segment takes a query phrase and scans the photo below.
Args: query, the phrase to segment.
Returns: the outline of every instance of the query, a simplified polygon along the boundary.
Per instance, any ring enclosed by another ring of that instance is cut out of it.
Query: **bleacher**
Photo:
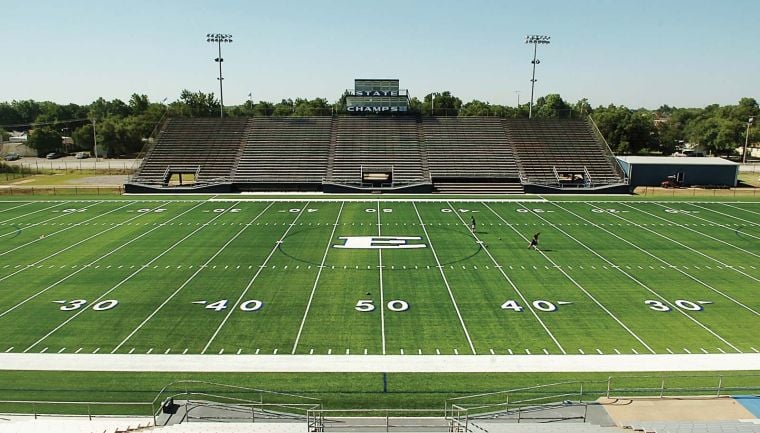
[[[523,193],[522,187],[519,182],[519,173],[511,147],[507,141],[501,119],[485,117],[430,117],[423,120],[423,137],[431,176],[438,192],[447,193]]]
[[[524,184],[543,185],[551,187],[591,187],[612,185],[624,183],[624,176],[605,144],[596,136],[591,124],[585,120],[529,119],[504,119],[504,125],[507,138],[514,149]],[[565,178],[564,174],[579,175],[574,179]]]
[[[258,117],[253,119],[246,143],[234,176],[235,183],[265,183],[294,184],[313,183],[320,184],[325,177],[330,149],[332,121],[331,117],[302,117],[298,118],[280,117]]]
[[[430,181],[419,140],[417,121],[415,117],[372,117],[356,116],[354,117],[339,117],[334,120],[332,146],[326,181],[337,184],[358,185],[367,182],[362,177],[362,173],[377,173],[392,170],[392,185],[424,183]]]
[[[213,119],[209,118],[173,118],[168,120],[158,137],[155,145],[145,157],[142,165],[132,179],[134,183],[163,185],[168,181],[167,177],[173,171],[196,174],[195,183],[215,182],[224,179],[229,181],[244,145],[249,122],[248,118]]]
[[[130,192],[142,192],[177,187],[173,175],[180,174],[196,186],[214,188],[213,192],[255,190],[315,190],[330,191],[395,190],[422,192],[500,194],[562,190],[603,190],[616,187],[616,192],[625,192],[627,179],[604,141],[588,120],[510,119],[472,117],[358,116],[285,117],[169,119],[126,188]]]

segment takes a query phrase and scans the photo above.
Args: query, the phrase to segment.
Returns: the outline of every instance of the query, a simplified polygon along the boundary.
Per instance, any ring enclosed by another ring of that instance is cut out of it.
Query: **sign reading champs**
[[[409,99],[407,90],[403,89],[399,89],[399,80],[395,79],[381,79],[377,80],[361,79],[355,79],[355,87],[353,90],[349,89],[346,99],[347,112],[375,112],[379,113],[386,112],[404,112],[408,111]]]

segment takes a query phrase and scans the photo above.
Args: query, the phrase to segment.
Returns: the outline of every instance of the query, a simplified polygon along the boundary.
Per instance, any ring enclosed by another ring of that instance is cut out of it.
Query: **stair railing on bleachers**
[[[608,143],[599,129],[591,115],[587,116],[587,120],[590,125],[592,130],[599,141],[604,144],[605,154],[614,168],[616,173],[624,184],[629,184],[630,180],[627,175],[620,163],[615,156],[613,152]]]

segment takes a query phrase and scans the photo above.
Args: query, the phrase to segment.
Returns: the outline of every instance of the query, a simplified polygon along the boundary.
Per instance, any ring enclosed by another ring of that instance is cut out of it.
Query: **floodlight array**
[[[526,45],[531,43],[536,44],[549,44],[550,42],[551,37],[546,35],[527,35],[525,41]]]
[[[226,34],[219,34],[221,33],[214,34],[211,33],[207,34],[207,42],[215,42],[219,43],[224,42],[229,43],[233,42],[232,37],[232,35]]]

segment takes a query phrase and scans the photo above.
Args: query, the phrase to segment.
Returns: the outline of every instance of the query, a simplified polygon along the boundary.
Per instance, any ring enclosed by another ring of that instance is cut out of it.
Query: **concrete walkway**
[[[380,372],[395,373],[410,372],[414,373],[497,372],[664,372],[760,370],[760,354],[696,354],[616,355],[514,355],[510,356],[462,355],[289,355],[175,355],[79,354],[39,354],[5,353],[0,355],[0,370],[73,371],[119,371],[192,372]]]

